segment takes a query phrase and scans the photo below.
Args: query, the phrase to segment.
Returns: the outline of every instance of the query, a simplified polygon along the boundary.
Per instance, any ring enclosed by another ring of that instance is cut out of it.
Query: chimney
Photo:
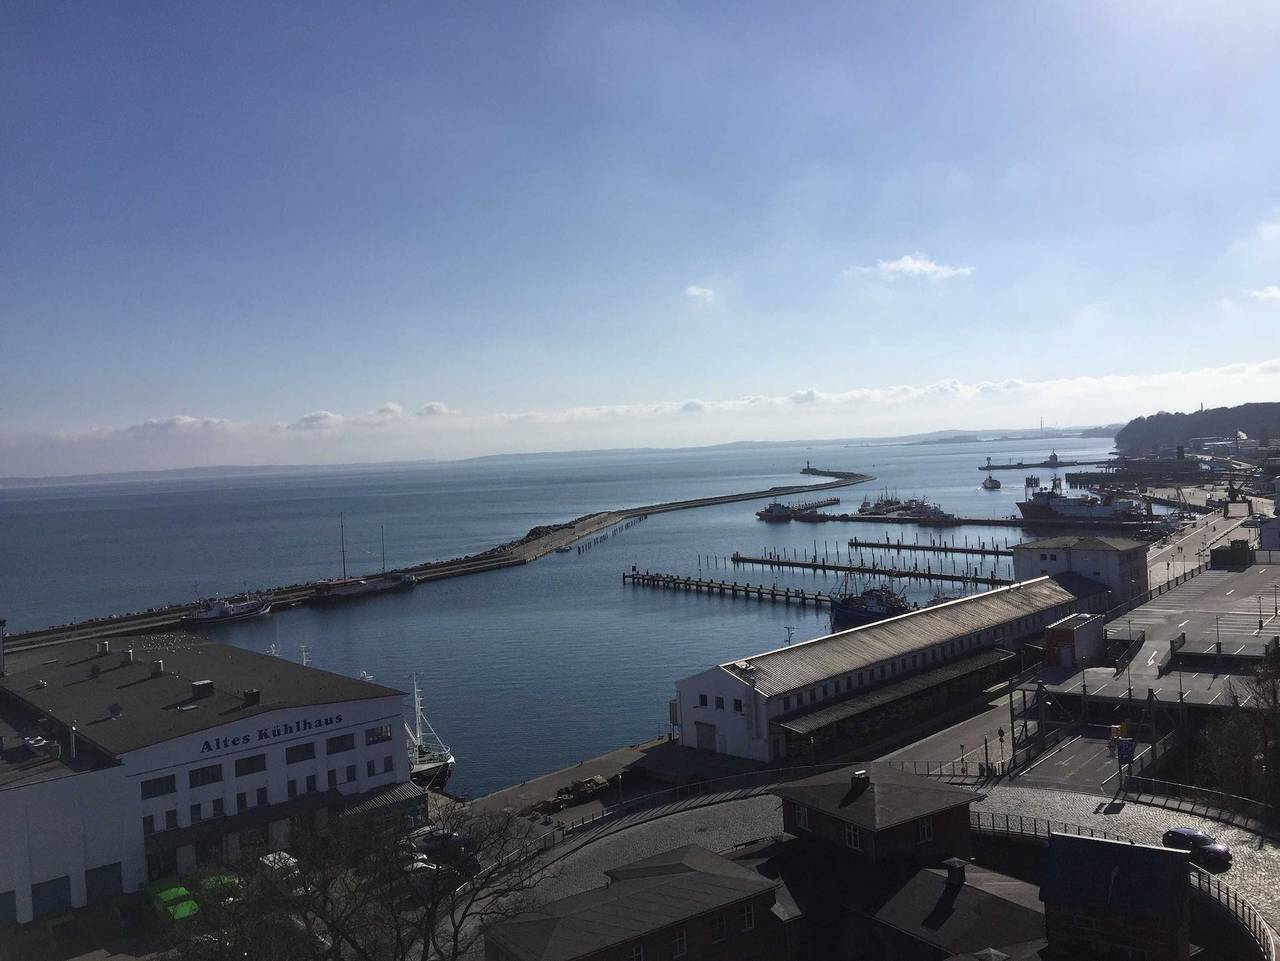
[[[870,779],[868,771],[864,769],[854,770],[851,776],[851,788],[852,792],[859,794],[867,789],[870,785]]]
[[[164,674],[164,664],[163,660],[154,660],[151,665],[151,676],[156,677]]]
[[[127,649],[123,654],[120,663],[122,667],[131,665],[134,661],[134,653],[132,649]]]
[[[100,655],[110,654],[110,641],[105,639],[99,641],[97,645],[97,653]]]
[[[966,862],[959,858],[952,857],[943,861],[943,865],[947,870],[947,882],[948,886],[960,886],[964,885],[966,877]]]
[[[196,680],[191,682],[191,699],[197,699],[206,697],[212,694],[214,690],[213,680],[205,679],[203,680]]]
[[[243,692],[243,707],[252,707],[260,704],[260,691],[257,689],[248,689]]]
[[[69,729],[68,739],[69,743],[69,756],[71,761],[75,761],[77,757],[77,729],[74,721]]]

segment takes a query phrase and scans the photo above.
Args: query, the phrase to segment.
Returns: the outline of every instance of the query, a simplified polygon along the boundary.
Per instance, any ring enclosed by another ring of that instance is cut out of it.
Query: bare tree
[[[335,961],[454,961],[477,951],[488,926],[536,906],[536,886],[547,874],[531,823],[511,813],[479,810],[465,804],[434,798],[426,824],[415,828],[399,820],[376,823],[342,819],[325,831],[299,831],[292,837],[291,859],[248,857],[235,867],[236,890],[224,898],[209,897],[166,954],[168,961]]]

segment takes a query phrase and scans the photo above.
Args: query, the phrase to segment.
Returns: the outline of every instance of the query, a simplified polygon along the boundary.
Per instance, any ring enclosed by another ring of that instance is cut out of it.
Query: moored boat
[[[427,719],[423,708],[421,691],[415,673],[413,679],[414,721],[412,728],[406,720],[405,726],[411,778],[418,784],[438,790],[443,790],[451,774],[455,759],[452,753],[435,732]]]
[[[885,584],[856,593],[850,590],[832,599],[831,612],[832,632],[838,632],[872,623],[909,612],[914,609],[905,596]]]
[[[215,599],[205,603],[191,613],[179,619],[179,625],[185,627],[198,627],[253,618],[269,613],[274,599],[270,594],[261,596],[249,596],[242,600]]]

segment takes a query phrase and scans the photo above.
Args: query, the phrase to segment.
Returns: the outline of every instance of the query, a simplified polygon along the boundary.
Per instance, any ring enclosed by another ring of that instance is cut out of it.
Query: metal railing
[[[1274,833],[1280,826],[1280,819],[1275,808],[1264,802],[1207,788],[1138,775],[1125,775],[1121,783],[1121,795],[1125,800],[1186,811],[1220,822],[1249,828],[1257,833]]]
[[[1208,874],[1194,865],[1189,865],[1191,890],[1199,893],[1250,936],[1263,961],[1275,961],[1276,951],[1273,932],[1259,911],[1247,900],[1219,879]],[[1047,844],[1051,834],[1057,833],[1091,837],[1128,843],[1136,843],[1133,839],[1089,827],[1063,822],[992,812],[970,811],[970,830],[981,834],[1012,837]]]

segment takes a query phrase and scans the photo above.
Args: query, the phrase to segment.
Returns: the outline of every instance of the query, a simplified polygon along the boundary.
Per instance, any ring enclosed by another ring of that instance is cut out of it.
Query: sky
[[[1267,2],[823,3],[251,3],[4,4],[0,20],[0,476],[201,466],[443,458],[503,452],[885,435],[940,429],[1109,423],[1152,412],[1280,398],[1280,6]]]

